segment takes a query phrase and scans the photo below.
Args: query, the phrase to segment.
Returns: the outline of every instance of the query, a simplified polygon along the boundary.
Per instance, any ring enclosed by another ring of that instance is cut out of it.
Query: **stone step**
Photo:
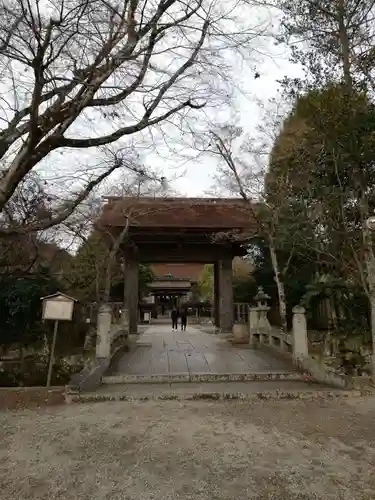
[[[346,390],[334,389],[317,384],[298,381],[264,381],[251,383],[243,382],[235,382],[200,384],[189,383],[165,384],[122,384],[101,386],[96,392],[78,393],[71,392],[67,394],[67,402],[74,403],[80,402],[123,401],[174,400],[188,401],[203,400],[233,400],[252,401],[260,399],[325,399],[355,397],[366,395],[363,390]]]
[[[102,384],[131,384],[174,383],[203,383],[226,382],[242,382],[265,381],[300,381],[311,380],[309,373],[291,372],[248,372],[246,373],[183,373],[153,374],[136,375],[124,374],[104,376],[102,380]]]

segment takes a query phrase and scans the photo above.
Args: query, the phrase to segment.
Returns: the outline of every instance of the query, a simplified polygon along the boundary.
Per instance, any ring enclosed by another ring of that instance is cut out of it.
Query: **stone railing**
[[[249,343],[252,347],[263,346],[269,346],[283,352],[287,352],[292,353],[294,359],[297,360],[308,356],[307,326],[306,322],[305,311],[303,307],[297,306],[293,309],[293,325],[292,332],[285,332],[280,329],[271,326],[268,319],[268,313],[271,309],[266,302],[271,298],[259,287],[258,292],[254,299],[258,305],[252,307],[248,305],[248,309],[247,314],[242,313],[238,314],[233,329],[233,343]],[[246,323],[241,319],[247,318]],[[238,309],[243,308],[242,303]]]
[[[115,354],[121,349],[128,346],[128,325],[127,312],[120,303],[108,303],[100,306],[97,314],[96,329],[96,356],[92,363],[88,366],[80,373],[73,376],[69,385],[74,388],[80,390],[93,390],[101,384],[102,377],[108,368]]]
[[[128,316],[126,310],[118,304],[105,304],[100,307],[98,315],[97,330],[96,357],[110,360],[117,350],[124,346],[128,338]]]
[[[92,302],[84,305],[84,309],[86,317],[86,321],[93,325],[97,325],[98,317],[100,306],[98,303]],[[121,319],[121,312],[124,306],[123,302],[109,302],[108,305],[110,306],[112,315],[112,323],[118,323]]]
[[[234,303],[234,323],[237,324],[244,324],[248,323],[249,309],[249,304],[247,303]]]
[[[343,388],[351,387],[352,382],[349,379],[328,371],[324,364],[320,363],[309,354],[308,344],[307,325],[305,310],[302,306],[297,306],[293,308],[293,320],[292,331],[286,333],[271,326],[268,320],[267,315],[270,308],[267,306],[264,293],[261,288],[257,296],[258,300],[257,306],[253,307],[249,306],[248,319],[248,323],[238,323],[234,325],[233,331],[234,343],[249,343],[253,348],[264,346],[268,346],[281,352],[287,353],[291,354],[294,362],[300,369],[310,374],[315,381],[332,386]]]
[[[287,352],[292,353],[294,357],[304,356],[308,354],[307,331],[304,327],[306,322],[304,309],[299,307],[294,308],[293,313],[293,331],[285,333],[280,329],[271,326],[268,320],[267,314],[270,309],[267,305],[259,305],[254,307],[248,306],[248,319],[247,323],[235,323],[233,329],[233,337],[234,343],[249,344],[253,347],[264,346],[270,346],[282,352]]]

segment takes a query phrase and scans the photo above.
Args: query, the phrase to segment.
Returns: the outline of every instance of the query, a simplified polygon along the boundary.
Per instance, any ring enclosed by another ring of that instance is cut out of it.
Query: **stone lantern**
[[[268,320],[267,315],[271,308],[268,305],[268,301],[270,300],[270,296],[265,293],[263,287],[259,286],[258,291],[254,298],[257,304],[255,308],[257,315],[257,322],[256,333],[259,334],[259,339],[261,343],[268,343],[269,339],[269,335],[271,331],[271,326]]]
[[[270,300],[270,296],[265,293],[263,287],[259,285],[257,293],[254,298],[254,299],[257,303],[257,306],[260,307],[268,307],[267,301]]]

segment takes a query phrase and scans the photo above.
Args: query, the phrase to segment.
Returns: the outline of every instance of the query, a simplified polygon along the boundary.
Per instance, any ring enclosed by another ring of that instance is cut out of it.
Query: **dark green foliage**
[[[81,246],[72,260],[65,267],[64,274],[74,295],[84,302],[97,302],[103,294],[105,280],[110,252],[110,248],[105,240],[105,235],[98,231],[93,231],[87,239]],[[111,283],[110,300],[116,302],[122,302],[124,298],[124,273],[118,258],[114,263],[111,275]],[[140,293],[144,291],[148,283],[153,280],[153,274],[150,265],[139,265],[139,289]]]
[[[306,291],[306,286],[310,283],[314,276],[316,264],[313,260],[297,252],[290,260],[288,271],[284,277],[284,281],[286,297],[288,326],[291,327],[292,310],[295,305],[299,304]],[[266,293],[271,297],[270,302],[273,306],[278,303],[278,294],[268,246],[263,240],[258,240],[256,247],[252,252],[255,269],[253,276],[257,286],[261,285]],[[279,250],[278,252],[281,263],[290,257],[284,252]]]
[[[345,335],[349,333],[354,335],[359,332],[363,333],[369,331],[369,306],[367,297],[361,288],[357,286],[348,284],[345,280],[328,275],[321,276],[319,280],[315,280],[306,286],[306,291],[302,298],[301,303],[307,310],[310,321],[313,327],[320,325],[314,324],[314,317],[317,318],[317,309],[324,299],[329,303],[331,311],[330,317],[328,317],[328,326],[334,329],[338,334],[341,332]]]
[[[233,292],[234,302],[243,303],[247,303],[251,302],[257,291],[256,283],[252,277],[247,278],[241,277],[237,277],[233,279]]]
[[[140,264],[138,273],[139,285],[139,295],[146,291],[148,283],[152,282],[154,278],[154,274],[153,273],[150,265],[145,264]],[[124,277],[115,277],[112,284],[111,289],[110,296],[110,300],[116,302],[122,302],[124,299]]]
[[[41,316],[42,310],[40,297],[56,292],[59,286],[56,280],[47,274],[39,273],[38,274],[21,277],[14,277],[10,276],[2,278],[0,290],[0,344],[5,345],[16,343],[26,346],[38,341],[46,330],[46,325],[42,325]]]
[[[48,366],[48,357],[42,354],[38,354],[26,359],[22,366],[18,363],[4,363],[0,370],[0,387],[36,386],[45,386],[47,378]],[[82,370],[84,366],[83,359],[74,364],[70,365],[61,357],[56,357],[51,382],[52,386],[64,386],[69,382],[73,374]]]
[[[278,196],[281,186],[291,214],[280,213],[278,220],[278,232],[289,236],[280,243],[280,238],[276,240],[281,267],[289,254],[284,251],[293,244],[294,253],[284,279],[289,309],[301,300],[305,286],[315,282],[315,277],[328,274],[344,283],[348,294],[352,296],[354,286],[356,299],[353,303],[361,304],[361,311],[354,307],[347,309],[357,312],[355,322],[360,322],[362,316],[367,324],[368,307],[363,307],[366,290],[363,281],[363,275],[365,250],[362,231],[365,219],[375,209],[375,175],[374,171],[375,143],[375,107],[364,91],[349,93],[344,85],[331,84],[322,89],[315,89],[298,98],[275,143],[272,151],[269,171],[266,180],[267,199],[271,201]],[[320,300],[316,294],[316,302]]]
[[[142,292],[146,290],[148,284],[153,281],[154,277],[154,275],[152,269],[150,265],[144,265],[140,264],[139,267],[139,274],[138,272],[139,280],[139,291]]]

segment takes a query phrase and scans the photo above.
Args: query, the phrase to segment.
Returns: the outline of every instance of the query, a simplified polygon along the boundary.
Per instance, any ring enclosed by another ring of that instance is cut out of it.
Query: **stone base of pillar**
[[[233,338],[233,331],[223,331],[223,329],[220,329],[218,332],[218,336],[223,339],[228,340]]]
[[[249,328],[247,324],[234,324],[233,329],[233,336],[234,342],[239,343],[248,343],[249,341]]]
[[[139,338],[139,334],[137,333],[133,333],[128,335],[128,340],[129,344],[135,344]]]

